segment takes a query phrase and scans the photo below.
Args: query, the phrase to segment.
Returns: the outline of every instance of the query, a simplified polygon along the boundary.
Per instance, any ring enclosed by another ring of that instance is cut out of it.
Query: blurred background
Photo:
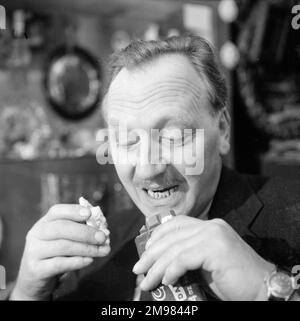
[[[119,181],[112,165],[98,165],[95,155],[97,146],[95,137],[104,124],[101,114],[101,101],[107,79],[106,67],[109,55],[115,50],[125,47],[132,39],[139,38],[150,40],[189,32],[206,37],[216,48],[221,66],[226,76],[230,93],[229,109],[232,117],[232,150],[226,161],[227,165],[242,172],[253,174],[276,175],[295,178],[300,176],[300,18],[300,0],[222,0],[218,1],[144,0],[0,0],[0,236],[0,264],[6,267],[8,281],[13,280],[16,276],[26,234],[35,221],[55,203],[77,203],[80,196],[84,196],[94,204],[100,204],[107,216],[136,210]]]

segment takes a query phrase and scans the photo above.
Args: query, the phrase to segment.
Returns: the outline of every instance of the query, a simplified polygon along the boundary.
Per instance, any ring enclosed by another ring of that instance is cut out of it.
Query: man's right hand
[[[106,237],[103,232],[84,224],[91,214],[90,210],[79,205],[72,205],[60,204],[52,207],[45,216],[38,221],[27,234],[25,247],[16,284],[10,298],[12,300],[46,300],[50,299],[59,278],[63,273],[80,269],[85,267],[93,262],[93,257],[102,257],[108,255],[110,251],[110,246],[105,244]]]

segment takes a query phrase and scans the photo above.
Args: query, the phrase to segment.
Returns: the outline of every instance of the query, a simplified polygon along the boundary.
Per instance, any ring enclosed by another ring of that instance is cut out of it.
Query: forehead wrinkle
[[[177,98],[182,100],[182,94],[178,93],[178,91],[171,91],[173,92],[163,93],[161,92],[154,94],[150,97],[141,101],[137,101],[121,99],[117,99],[113,101],[113,108],[116,109],[126,108],[129,109],[143,110],[144,109],[150,105],[157,104],[164,102],[168,102],[168,101],[173,103],[179,101],[173,98]]]
[[[188,98],[187,97],[183,98],[178,92],[174,92],[173,96],[171,94],[167,96],[153,96],[151,100],[150,101],[146,101],[142,104],[134,102],[130,102],[120,101],[118,104],[114,105],[114,111],[119,111],[130,112],[134,111],[137,113],[144,113],[146,109],[147,109],[152,106],[153,107],[165,105],[169,107],[176,105],[183,105],[183,101]]]
[[[159,129],[165,127],[181,127],[181,129],[192,129],[197,127],[195,120],[196,122],[195,117],[191,117],[191,115],[184,112],[181,112],[180,114],[175,117],[171,115],[168,113],[164,115],[160,115],[159,117],[154,117],[152,120],[153,126],[150,126],[150,129]],[[110,123],[109,121],[110,126],[115,127],[117,130],[120,124],[119,120],[115,118],[111,118]],[[135,128],[139,128],[141,127],[136,127],[129,123],[126,127],[133,129]],[[138,123],[141,124],[141,122]]]
[[[195,95],[199,95],[200,90],[202,92],[204,88],[203,83],[197,82],[197,86],[191,81],[179,76],[180,77],[175,77],[149,85],[143,85],[142,89],[138,91],[134,84],[129,88],[122,86],[112,86],[109,92],[109,97],[113,98],[123,96],[128,97],[128,95],[134,99],[138,100],[145,96],[146,92],[150,97],[152,93],[162,89],[172,90],[180,90],[190,92],[194,92]],[[126,93],[123,92],[126,91]]]
[[[145,109],[151,105],[173,102],[171,103],[175,103],[179,101],[174,101],[174,98],[182,101],[185,99],[192,100],[193,104],[197,106],[200,101],[201,97],[203,96],[203,92],[200,92],[199,87],[197,87],[189,81],[181,78],[180,85],[177,81],[159,83],[154,85],[147,92],[134,95],[130,94],[121,94],[114,91],[110,96],[110,103],[113,107],[115,109],[119,110],[124,109],[128,109],[128,111],[136,110],[137,111],[144,112],[144,108]]]
[[[127,106],[123,104],[124,105],[119,105],[114,107],[111,114],[120,113],[117,117],[121,119],[125,119],[129,117],[129,118],[134,119],[134,118],[138,121],[144,119],[148,117],[151,118],[153,113],[155,113],[158,109],[163,111],[163,109],[167,110],[168,115],[170,115],[170,109],[178,107],[177,110],[188,112],[190,114],[193,110],[192,114],[194,115],[193,118],[195,118],[195,112],[199,111],[199,105],[198,100],[193,96],[183,98],[180,94],[177,93],[173,95],[166,97],[159,97],[159,99],[151,101],[145,104],[141,107],[140,105],[133,109],[132,104]],[[180,115],[184,114],[181,111]],[[177,115],[177,118],[182,116]]]
[[[199,113],[199,101],[193,95],[182,100],[182,96],[178,95],[178,99],[177,101],[175,95],[172,96],[161,98],[158,101],[156,105],[152,102],[151,102],[142,108],[139,106],[133,110],[132,105],[128,107],[120,106],[115,106],[112,112],[112,116],[118,119],[126,120],[125,122],[139,123],[140,125],[141,120],[153,117],[153,113],[155,113],[156,108],[145,108],[151,106],[155,106],[159,107],[166,104],[166,116],[160,116],[160,118],[168,116],[170,120],[174,120],[176,118],[170,118],[170,110],[175,104],[175,108],[178,107],[179,113],[176,117],[177,121],[183,117],[187,116],[184,118],[195,121],[198,117]],[[189,120],[188,125],[190,126],[191,122]],[[120,113],[115,116],[113,115],[116,113]],[[178,101],[181,100],[181,102]],[[115,122],[118,123],[118,121]]]
[[[132,112],[128,114],[126,109],[118,108],[114,109],[112,115],[113,121],[110,122],[111,124],[116,126],[124,121],[127,122],[127,126],[134,128],[136,123],[138,124],[137,128],[140,128],[144,119],[152,121],[152,125],[148,126],[151,128],[156,128],[155,125],[160,124],[164,122],[170,125],[174,124],[179,125],[183,128],[196,128],[196,122],[198,118],[196,117],[195,113],[189,113],[190,109],[182,108],[179,104],[178,113],[172,114],[169,110],[173,107],[169,104],[167,105],[171,108],[165,109],[165,113],[159,114],[155,118],[155,111],[149,108],[145,111],[141,109],[137,109],[133,115]],[[193,97],[190,97],[191,102],[187,102],[187,104],[192,105],[188,107],[193,109],[199,111],[198,104],[193,101]],[[114,112],[119,112],[122,114],[117,114],[114,119]],[[172,100],[167,100],[168,103]],[[121,121],[117,120],[121,118]],[[171,102],[174,103],[174,100]]]

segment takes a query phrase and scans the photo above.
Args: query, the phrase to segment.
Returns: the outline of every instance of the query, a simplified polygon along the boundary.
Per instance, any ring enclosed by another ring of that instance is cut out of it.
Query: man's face
[[[161,57],[150,63],[132,70],[122,69],[112,83],[106,98],[107,117],[109,130],[116,134],[110,137],[110,147],[115,166],[120,179],[133,200],[145,216],[150,216],[173,209],[177,215],[199,215],[209,204],[212,199],[216,189],[219,177],[221,165],[221,154],[228,152],[228,125],[222,112],[214,116],[208,98],[208,93],[205,85],[187,58],[174,54]],[[204,170],[195,174],[188,170],[204,162]],[[120,162],[116,155],[126,155],[130,156],[131,162]],[[197,138],[196,129],[204,130],[204,141]],[[196,157],[175,157],[182,154],[187,155],[193,155]],[[119,135],[124,138],[127,134],[128,139],[118,140]],[[120,133],[120,128],[126,128],[125,132]],[[146,138],[142,133],[148,133],[148,142]],[[115,143],[112,137],[117,138]]]

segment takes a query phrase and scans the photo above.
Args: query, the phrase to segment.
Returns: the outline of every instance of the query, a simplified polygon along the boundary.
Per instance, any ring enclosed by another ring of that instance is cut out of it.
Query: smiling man
[[[109,127],[119,129],[120,123],[134,136],[121,144],[111,144],[113,160],[119,149],[125,150],[133,160],[130,164],[119,164],[115,162],[117,171],[120,178],[134,202],[146,216],[157,214],[172,207],[180,215],[189,215],[198,216],[202,212],[204,216],[210,205],[218,184],[221,168],[221,156],[227,153],[229,149],[229,117],[227,111],[224,107],[226,100],[224,84],[220,83],[219,87],[223,93],[222,101],[219,105],[214,102],[215,93],[207,90],[215,85],[210,84],[204,71],[202,77],[184,54],[169,53],[149,59],[139,65],[121,69],[112,82],[105,102],[106,113]],[[183,156],[180,162],[174,164],[170,158],[171,153],[175,154],[172,160],[176,160],[176,153],[183,155],[188,154],[188,149],[195,149],[196,140],[195,133],[197,129],[204,129],[204,154],[199,152],[195,161],[205,155],[204,164],[204,171],[195,175],[187,175],[187,169],[197,164],[191,164],[187,165]],[[145,136],[134,134],[137,129],[143,129],[149,135]],[[157,129],[158,137],[151,136],[152,129]],[[186,129],[190,129],[190,137],[182,134]],[[162,145],[160,154],[154,144]],[[152,155],[146,159],[141,158],[145,155]],[[148,151],[144,148],[143,144],[147,145]]]
[[[112,248],[105,246],[105,236],[82,223],[91,215],[77,205],[57,205],[29,232],[17,282],[11,299],[48,299],[55,293],[54,298],[73,299],[94,299],[131,300],[135,289],[135,274],[146,275],[139,287],[145,292],[154,289],[160,284],[171,285],[188,272],[193,271],[201,275],[212,297],[222,300],[265,300],[272,299],[285,300],[295,296],[295,280],[287,272],[300,261],[299,212],[300,207],[299,182],[289,182],[282,180],[240,175],[222,166],[222,157],[230,150],[230,118],[226,109],[227,97],[225,81],[217,66],[211,47],[203,38],[189,36],[169,38],[163,41],[135,41],[124,50],[115,54],[112,59],[112,79],[103,106],[108,125],[111,154],[120,179],[130,196],[144,216],[123,216],[124,226],[118,226],[118,218],[112,217],[109,223],[112,234]],[[154,229],[142,258],[138,259],[134,241],[145,218],[171,210],[175,210],[176,217]],[[65,286],[63,291],[56,290],[58,274],[87,267],[92,261],[89,257],[102,257],[78,277],[73,288]]]

